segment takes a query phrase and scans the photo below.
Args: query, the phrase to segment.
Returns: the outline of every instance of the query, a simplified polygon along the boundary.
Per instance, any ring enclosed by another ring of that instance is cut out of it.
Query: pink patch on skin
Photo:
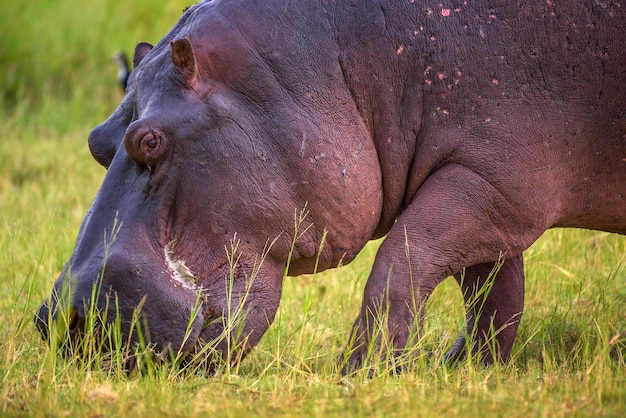
[[[447,8],[445,8],[441,10],[441,15],[445,17],[446,17],[450,16],[451,10]]]
[[[397,55],[401,55],[402,54],[404,50],[404,46],[402,45],[401,45],[397,48],[396,53]]]

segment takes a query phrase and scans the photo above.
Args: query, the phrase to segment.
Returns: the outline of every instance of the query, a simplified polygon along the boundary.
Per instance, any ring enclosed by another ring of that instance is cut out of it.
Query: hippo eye
[[[150,167],[156,164],[160,159],[163,155],[165,150],[165,138],[158,132],[150,131],[144,135],[141,139],[139,143],[139,148],[141,153],[145,159],[145,163]]]
[[[142,135],[129,135],[125,140],[126,149],[130,157],[141,166],[146,166],[149,168],[153,168],[164,155],[166,146],[166,140],[162,133],[157,130],[150,129],[150,130],[146,132],[144,131]]]
[[[140,151],[147,156],[153,153],[155,149],[156,149],[158,145],[158,141],[156,137],[155,137],[153,133],[148,133],[141,138],[140,143]]]

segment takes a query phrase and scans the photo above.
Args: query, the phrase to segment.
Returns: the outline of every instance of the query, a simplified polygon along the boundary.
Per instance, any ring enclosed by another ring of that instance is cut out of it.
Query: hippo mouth
[[[185,261],[174,254],[174,241],[163,247],[160,267],[139,262],[144,256],[129,257],[118,250],[109,256],[105,268],[93,275],[86,274],[84,268],[64,269],[51,295],[35,316],[35,323],[43,338],[59,349],[64,358],[77,356],[78,363],[91,364],[91,358],[102,358],[104,369],[110,365],[130,372],[147,365],[173,364],[212,374],[220,364],[239,363],[251,348],[241,330],[247,315],[246,307],[248,292],[233,288],[232,281],[242,275],[241,267],[226,260],[201,280]],[[71,291],[65,291],[63,283],[70,282]],[[80,263],[84,266],[94,263]]]
[[[102,311],[88,305],[86,315],[75,305],[68,309],[62,308],[56,303],[50,308],[50,301],[43,304],[35,318],[35,323],[43,339],[63,358],[74,360],[78,363],[96,367],[99,358],[104,369],[117,366],[126,371],[131,371],[148,362],[155,365],[166,363],[184,365],[191,363],[198,365],[202,364],[212,370],[211,360],[213,349],[208,338],[203,331],[214,319],[205,322],[206,315],[212,316],[212,310],[203,308],[202,302],[191,308],[187,323],[182,325],[182,337],[163,338],[155,339],[150,329],[150,319],[141,313],[145,298],[135,307],[133,315],[130,319],[119,314],[119,309],[112,302]],[[115,297],[108,297],[110,302]]]
[[[93,282],[78,278],[90,276],[75,274],[71,280],[68,266],[62,273],[51,295],[42,305],[35,316],[35,324],[42,337],[64,357],[76,357],[80,363],[90,363],[89,359],[99,357],[107,363],[117,364],[128,370],[134,369],[142,362],[137,359],[150,357],[151,361],[158,363],[164,362],[209,364],[216,341],[206,332],[215,328],[215,323],[221,323],[216,310],[210,307],[208,294],[198,282],[195,275],[184,261],[175,259],[172,255],[170,247],[166,247],[164,260],[167,268],[154,269],[150,275],[146,274],[129,278],[127,267],[122,267],[115,255],[109,259],[106,267]],[[135,287],[121,287],[119,283],[126,284],[134,280],[140,283]]]

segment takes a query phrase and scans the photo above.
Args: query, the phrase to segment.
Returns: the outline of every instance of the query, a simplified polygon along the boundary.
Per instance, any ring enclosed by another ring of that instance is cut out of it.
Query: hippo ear
[[[142,43],[138,43],[135,49],[133,60],[133,67],[136,69],[145,56],[148,54],[153,47],[153,45],[149,43],[145,42],[140,42]]]
[[[188,82],[192,81],[196,73],[196,65],[192,47],[188,38],[182,38],[171,42],[171,58],[175,68],[184,79]]]

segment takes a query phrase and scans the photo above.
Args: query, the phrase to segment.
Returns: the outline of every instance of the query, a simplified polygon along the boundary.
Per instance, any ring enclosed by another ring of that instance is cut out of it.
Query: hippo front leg
[[[467,340],[471,340],[472,346],[471,351],[473,355],[480,351],[482,360],[486,364],[491,364],[497,359],[505,362],[509,358],[521,318],[524,306],[524,276],[523,255],[504,260],[498,270],[497,263],[486,263],[466,268],[463,274],[457,273],[455,277],[463,293],[467,315],[467,325],[465,330],[445,357],[447,361],[454,362],[462,360],[467,352]],[[490,276],[493,271],[496,277]]]
[[[503,266],[503,275],[496,282],[483,307],[481,316],[471,310],[469,319],[478,318],[478,326],[468,325],[471,330],[487,335],[493,316],[496,329],[504,327],[501,333],[496,336],[501,349],[496,355],[502,358],[508,357],[517,327],[515,319],[521,315],[523,300],[523,274],[521,254],[547,227],[541,221],[541,214],[497,190],[495,181],[488,181],[475,172],[460,164],[452,164],[443,167],[430,175],[418,190],[410,204],[394,225],[379,250],[365,289],[363,305],[353,328],[345,372],[359,368],[370,353],[392,353],[395,358],[410,353],[411,346],[419,337],[426,301],[436,286],[448,276],[460,272],[465,266],[478,266],[470,269],[462,288],[471,289],[482,281],[485,273],[502,254],[510,258]],[[463,350],[459,345],[449,356],[453,356]],[[469,301],[470,292],[465,292]],[[506,327],[511,320],[513,325]]]

